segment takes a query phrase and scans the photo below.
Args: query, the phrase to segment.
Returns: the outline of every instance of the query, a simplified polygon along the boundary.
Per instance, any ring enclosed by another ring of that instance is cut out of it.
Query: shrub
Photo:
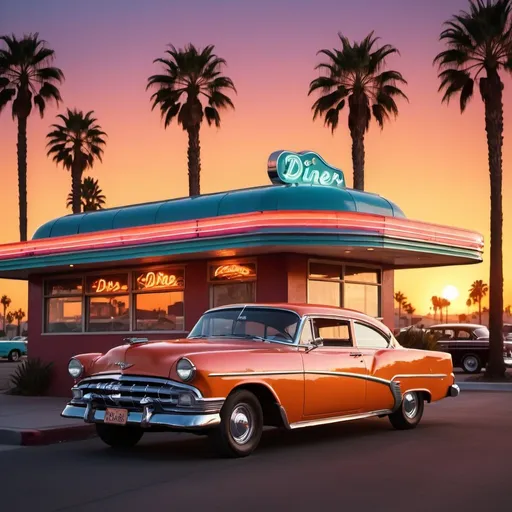
[[[425,350],[439,350],[440,348],[438,342],[440,336],[439,333],[435,333],[430,331],[413,326],[405,331],[403,331],[397,336],[397,340],[400,344],[402,346],[406,348],[411,348]]]
[[[53,374],[53,363],[44,363],[39,359],[27,359],[17,368],[11,379],[12,386],[11,393],[16,395],[33,396],[38,396],[45,395],[48,390],[52,380]]]

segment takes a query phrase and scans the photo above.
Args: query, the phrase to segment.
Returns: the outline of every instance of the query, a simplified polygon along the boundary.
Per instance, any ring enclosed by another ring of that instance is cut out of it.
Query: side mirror
[[[309,352],[317,348],[323,344],[323,338],[321,337],[316,337],[311,341],[309,346],[306,350],[306,352]]]

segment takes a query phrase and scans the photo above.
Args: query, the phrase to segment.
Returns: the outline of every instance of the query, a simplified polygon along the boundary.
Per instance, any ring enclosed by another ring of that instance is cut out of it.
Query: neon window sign
[[[256,277],[256,268],[255,264],[223,264],[225,265],[211,266],[210,277],[212,281],[235,280],[246,279],[251,279]]]
[[[168,273],[163,271],[150,271],[141,273],[136,276],[136,285],[138,290],[152,290],[163,289],[184,288],[184,275],[183,271],[176,271],[172,273]]]

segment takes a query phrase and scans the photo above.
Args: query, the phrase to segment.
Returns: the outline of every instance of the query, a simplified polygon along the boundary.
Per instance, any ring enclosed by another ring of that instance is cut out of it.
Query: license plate
[[[121,425],[125,425],[127,422],[128,414],[128,410],[124,409],[113,409],[107,408],[105,414],[104,423],[110,424]]]

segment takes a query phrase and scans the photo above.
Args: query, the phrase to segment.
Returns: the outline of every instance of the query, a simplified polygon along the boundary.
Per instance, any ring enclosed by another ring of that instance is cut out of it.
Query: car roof
[[[430,329],[437,328],[470,328],[474,329],[479,328],[488,328],[484,325],[477,324],[461,323],[448,323],[444,324],[436,324],[429,327]]]
[[[364,321],[372,324],[387,332],[391,332],[387,326],[375,318],[356,310],[334,306],[299,303],[238,303],[212,308],[207,311],[215,311],[239,307],[255,307],[279,309],[286,310],[294,312],[300,316],[310,315],[334,315],[341,316]]]

